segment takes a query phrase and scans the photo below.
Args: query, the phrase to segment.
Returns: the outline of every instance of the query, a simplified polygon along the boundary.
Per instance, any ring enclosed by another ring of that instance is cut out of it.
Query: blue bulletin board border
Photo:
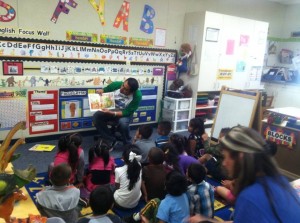
[[[94,127],[92,121],[93,112],[90,111],[88,101],[88,93],[95,93],[96,88],[69,88],[65,89],[59,89],[59,131],[65,131],[81,129],[92,128]],[[157,97],[157,86],[144,86],[140,88],[142,95],[142,100],[139,107],[133,116],[132,124],[152,122],[156,121]]]
[[[59,89],[59,127],[60,131],[64,131],[80,129],[91,128],[93,127],[92,121],[92,117],[93,113],[89,111],[88,100],[88,92],[94,93],[96,89],[80,88],[69,88],[67,89]]]

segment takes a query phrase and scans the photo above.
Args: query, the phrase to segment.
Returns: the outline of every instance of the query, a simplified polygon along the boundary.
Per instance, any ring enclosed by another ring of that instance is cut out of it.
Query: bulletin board
[[[252,127],[257,113],[258,104],[260,97],[260,93],[255,91],[255,92],[238,91],[238,90],[234,91],[222,90],[220,96],[220,98],[216,114],[216,117],[212,127],[211,133],[211,137],[213,141],[217,141],[219,136],[220,131],[222,128],[233,127],[239,125],[247,126],[248,127]]]
[[[80,129],[93,128],[93,115],[95,112],[90,111],[88,99],[88,93],[96,93],[96,88],[64,88],[59,90],[59,130],[64,131]],[[132,124],[137,124],[145,122],[154,122],[156,118],[157,94],[158,86],[141,86],[140,88],[142,95],[142,100],[138,108],[133,115]]]

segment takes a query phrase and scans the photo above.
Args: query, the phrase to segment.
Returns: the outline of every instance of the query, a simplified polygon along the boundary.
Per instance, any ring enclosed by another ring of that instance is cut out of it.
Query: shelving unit
[[[192,98],[179,98],[181,99],[166,97],[164,99],[163,106],[163,110],[162,119],[165,120],[170,121],[172,124],[172,132],[176,132],[187,131],[188,129],[189,119],[190,121],[191,116]]]
[[[203,118],[205,121],[205,126],[208,127],[212,126],[215,113],[217,108],[219,97],[220,92],[219,91],[215,91],[213,92],[199,92],[197,93],[196,112],[195,116]],[[213,94],[213,99],[212,97]]]

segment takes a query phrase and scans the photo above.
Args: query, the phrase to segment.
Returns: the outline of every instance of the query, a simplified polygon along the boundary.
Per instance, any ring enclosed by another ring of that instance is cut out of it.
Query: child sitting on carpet
[[[149,165],[143,167],[142,172],[142,190],[145,202],[146,201],[147,202],[152,199],[155,198],[163,199],[164,198],[166,194],[165,187],[165,181],[167,172],[164,166],[163,165],[164,159],[164,155],[163,151],[159,148],[154,147],[150,150],[148,155]]]
[[[204,166],[199,163],[193,163],[195,164],[191,164],[188,168],[187,175],[188,180],[191,181],[192,184],[188,186],[188,190],[190,209],[190,215],[192,216],[196,214],[201,214],[208,217],[213,218],[214,214],[214,192],[213,188],[209,183],[204,180],[206,176],[206,170]]]
[[[201,164],[205,165],[205,166],[207,170],[207,174],[210,175],[215,179],[219,181],[223,180],[228,178],[227,173],[226,175],[224,169],[222,166],[222,162],[223,158],[219,144],[219,143],[215,145],[210,145],[210,141],[208,137],[203,137],[204,141],[205,154],[198,159]],[[219,134],[219,136],[218,140],[219,140],[227,134],[230,130],[230,128],[222,128]]]
[[[99,139],[96,143],[89,151],[89,160],[88,173],[85,179],[86,188],[91,192],[92,191],[99,185],[109,184],[114,185],[115,181],[115,164],[114,159],[109,153],[110,146],[107,142],[102,139]]]
[[[137,206],[141,196],[141,183],[142,179],[141,174],[141,166],[140,162],[142,158],[139,148],[135,145],[128,144],[124,146],[124,150],[122,155],[122,159],[124,160],[125,165],[121,167],[115,168],[115,184],[116,190],[114,196],[115,204],[121,208],[125,209],[129,209],[133,208]]]
[[[51,170],[53,167],[58,165],[62,163],[67,163],[71,166],[72,170],[71,178],[70,179],[70,183],[74,184],[77,187],[82,187],[83,185],[84,167],[84,152],[81,146],[82,140],[82,139],[81,135],[77,133],[72,133],[74,134],[69,134],[65,136],[61,136],[58,141],[58,151],[56,155],[55,154],[54,162],[50,164],[50,166],[49,171],[51,175]]]
[[[204,153],[203,137],[207,137],[207,135],[205,132],[205,128],[203,119],[199,118],[194,118],[190,120],[188,130],[190,133],[189,137],[188,138],[188,144],[191,154],[188,154],[197,158],[201,157]]]
[[[107,222],[116,223],[122,223],[122,221],[118,216],[113,214],[107,213],[113,206],[114,202],[113,193],[111,189],[108,185],[101,185],[91,192],[89,202],[91,208],[93,212],[93,215],[89,217],[85,217],[80,219],[77,223],[109,223]]]
[[[175,147],[179,154],[179,165],[181,169],[183,174],[186,175],[187,169],[190,164],[195,163],[199,163],[197,159],[192,156],[187,155],[186,150],[185,152],[186,144],[186,139],[184,136],[175,133],[170,136],[170,141]]]
[[[50,175],[50,180],[53,186],[48,186],[43,190],[36,194],[36,199],[37,207],[41,214],[41,215],[49,217],[61,217],[64,221],[69,222],[76,222],[78,217],[77,205],[79,201],[80,192],[79,189],[74,186],[69,184],[72,171],[70,166],[66,163],[62,163],[54,167],[53,168]]]
[[[134,137],[133,144],[137,145],[139,148],[141,152],[142,158],[141,162],[142,164],[146,164],[147,162],[148,152],[149,152],[151,148],[155,147],[155,144],[153,140],[151,139],[150,138],[153,132],[153,129],[151,125],[141,125],[137,130],[135,135]]]
[[[189,203],[188,198],[186,193],[187,189],[187,182],[186,178],[182,174],[177,171],[173,171],[167,174],[166,181],[166,187],[167,193],[166,198],[159,202],[159,199],[154,199],[147,203],[147,205],[142,209],[140,213],[133,216],[133,219],[136,221],[140,220],[143,215],[143,222],[166,222],[171,223],[186,222],[189,216]]]
[[[162,121],[158,123],[157,130],[158,135],[159,135],[155,140],[156,147],[161,148],[161,146],[169,141],[169,136],[172,126],[170,121]]]

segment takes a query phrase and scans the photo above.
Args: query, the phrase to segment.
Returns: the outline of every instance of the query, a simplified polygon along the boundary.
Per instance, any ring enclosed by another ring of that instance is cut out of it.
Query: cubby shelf
[[[163,111],[162,116],[163,120],[171,121],[172,125],[172,132],[176,132],[187,131],[188,129],[189,121],[191,117],[192,98],[184,98],[176,99],[178,98],[165,97],[163,103]]]

